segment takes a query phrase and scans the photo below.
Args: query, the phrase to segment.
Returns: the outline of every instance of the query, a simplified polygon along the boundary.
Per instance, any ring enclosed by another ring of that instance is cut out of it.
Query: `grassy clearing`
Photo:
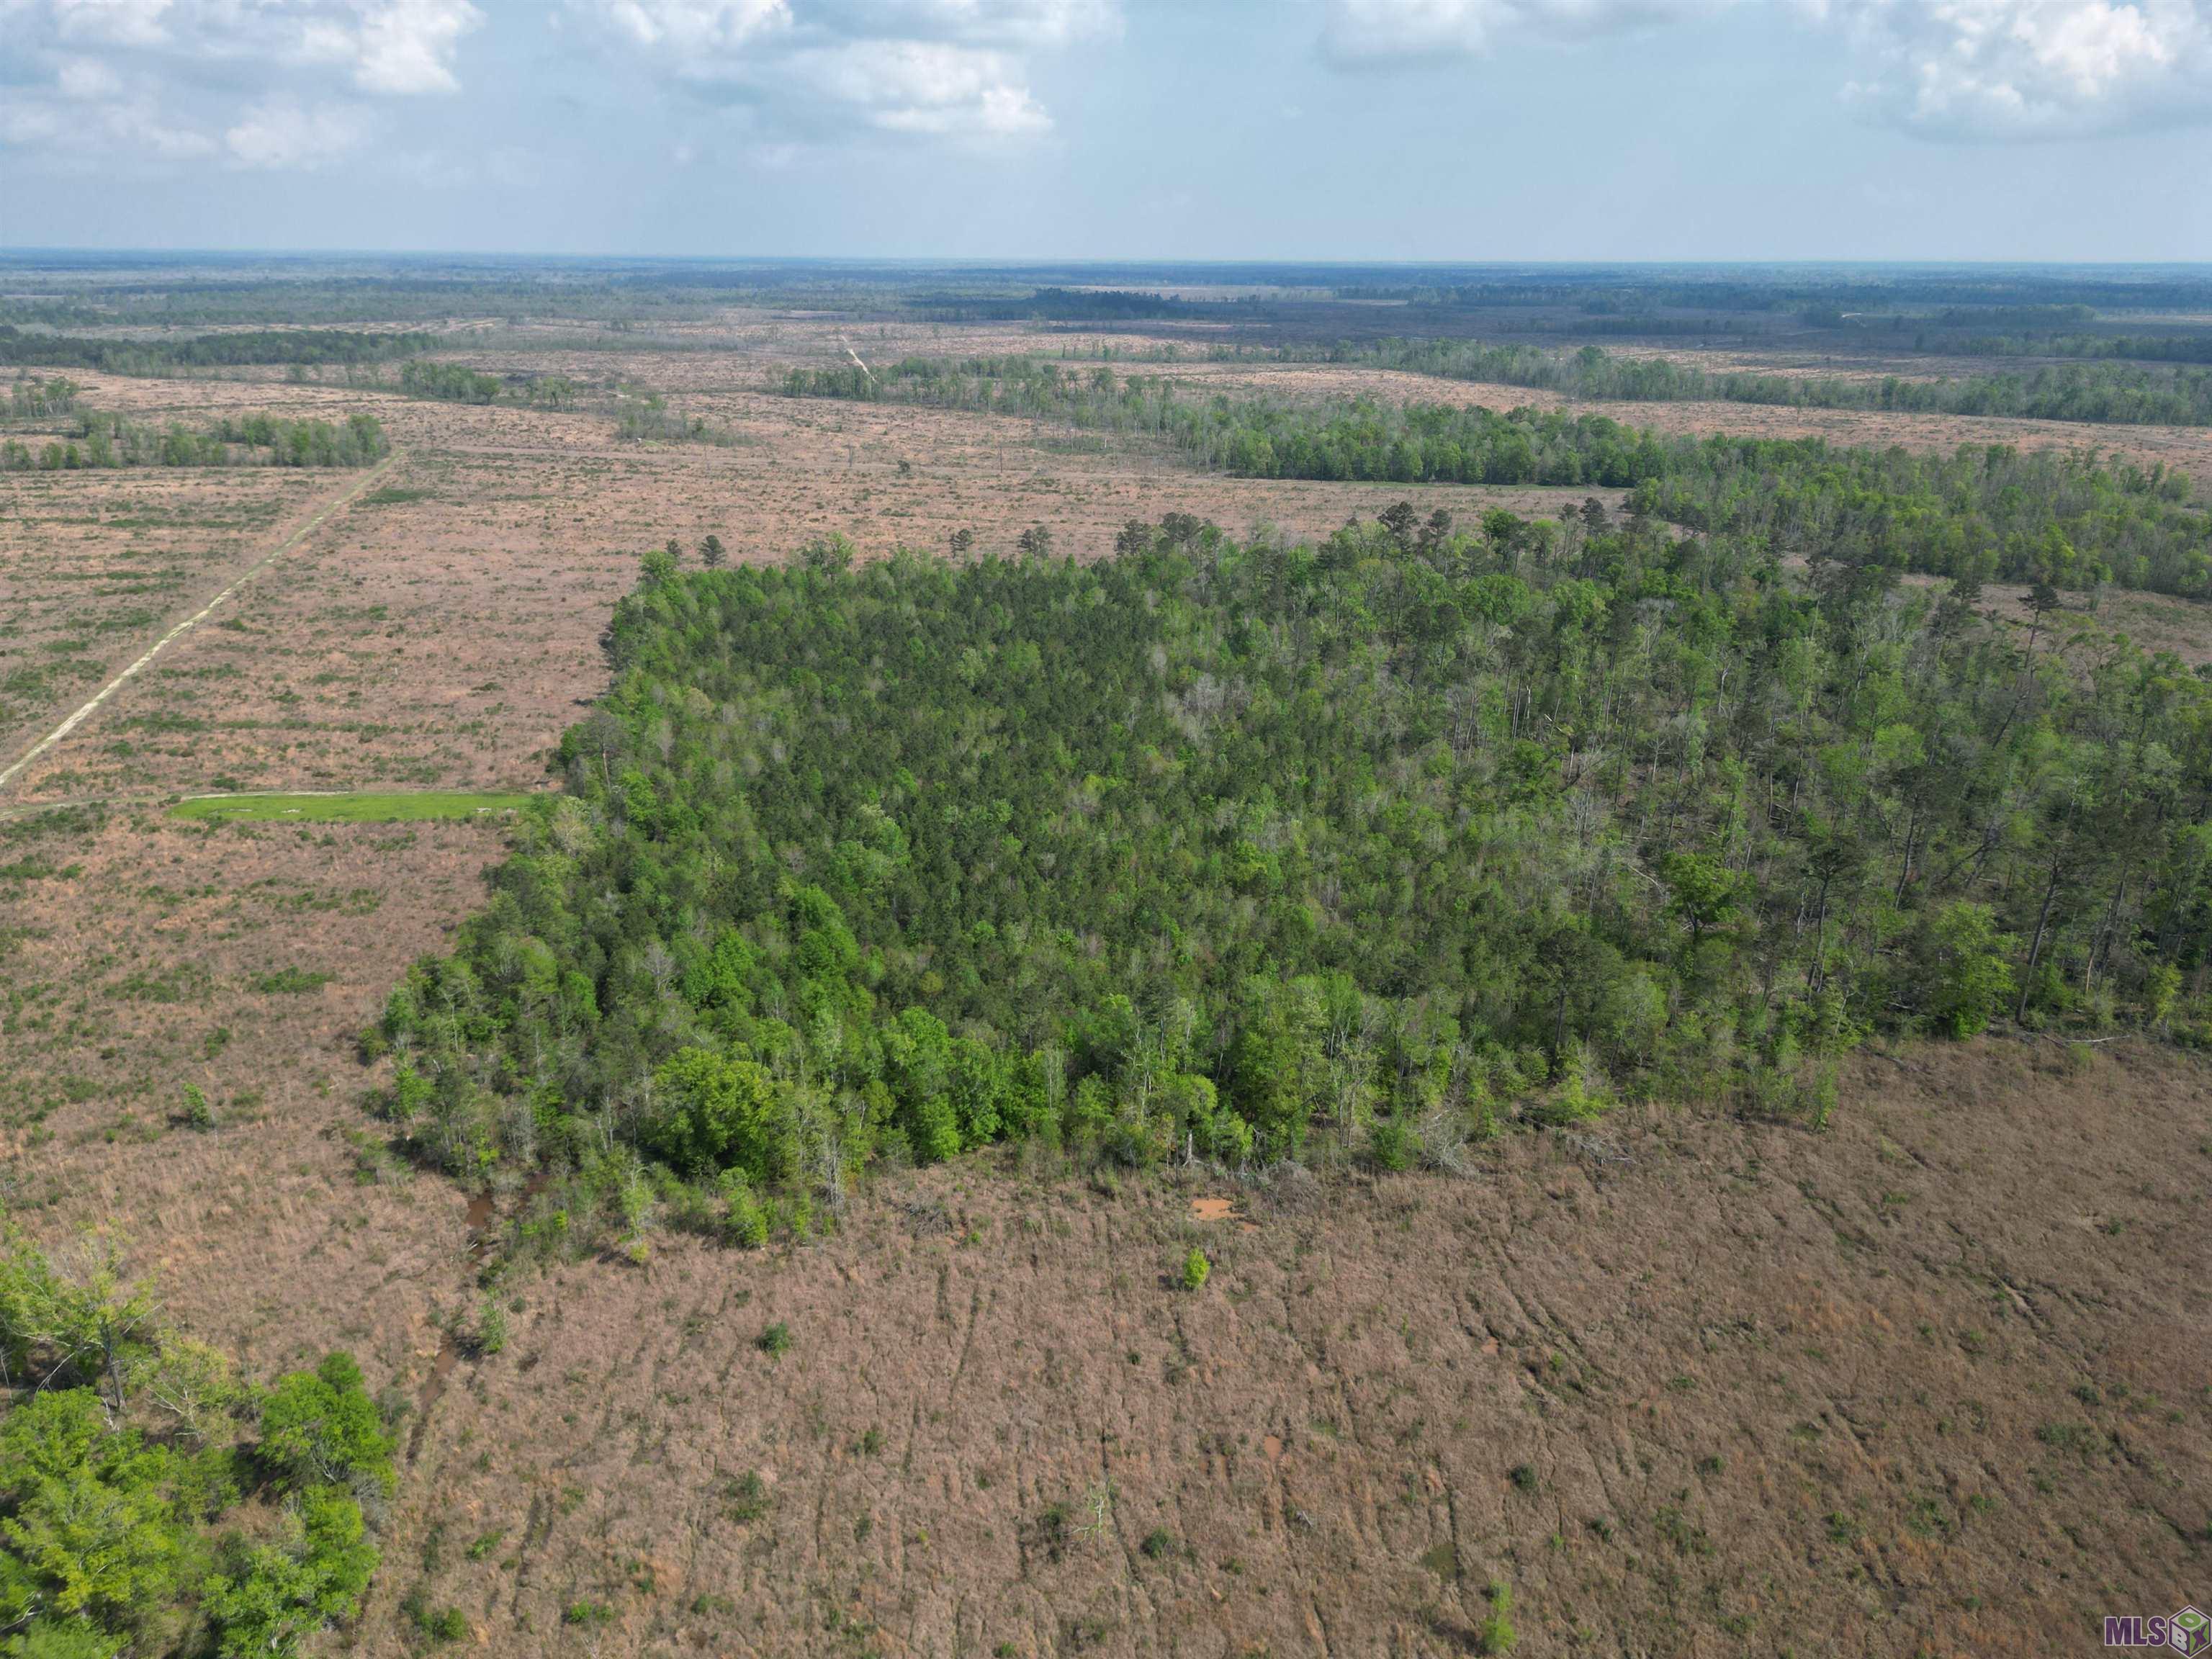
[[[446,792],[358,792],[325,794],[246,794],[190,797],[171,809],[170,817],[204,821],[267,821],[379,823],[460,818],[518,809],[531,798],[524,793]]]

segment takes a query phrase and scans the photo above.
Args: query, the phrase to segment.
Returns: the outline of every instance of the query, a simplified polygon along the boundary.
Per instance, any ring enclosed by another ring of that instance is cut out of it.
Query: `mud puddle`
[[[431,1408],[444,1393],[461,1357],[461,1340],[456,1331],[449,1327],[443,1334],[430,1371],[418,1392],[416,1419],[408,1440],[407,1462],[414,1462],[428,1428]],[[471,1261],[481,1261],[495,1239],[492,1224],[497,1214],[497,1200],[487,1190],[471,1196],[465,1211],[466,1254]],[[547,1177],[542,1173],[526,1185],[517,1200],[518,1209],[544,1187]]]
[[[1257,1225],[1237,1207],[1237,1200],[1227,1196],[1201,1195],[1191,1200],[1190,1215],[1194,1220],[1207,1223],[1235,1222],[1243,1231],[1256,1231]]]

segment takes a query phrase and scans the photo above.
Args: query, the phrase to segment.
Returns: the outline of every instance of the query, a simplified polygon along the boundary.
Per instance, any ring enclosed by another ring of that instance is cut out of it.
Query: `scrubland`
[[[364,1613],[326,1648],[395,1656],[433,1646],[421,1610],[458,1608],[471,1650],[507,1654],[1386,1655],[1519,1652],[1969,1654],[2094,1646],[2100,1615],[2199,1601],[2212,1523],[2212,1396],[2205,1370],[2212,1066],[2145,1038],[1880,1043],[1850,1059],[1826,1128],[1746,1121],[1717,1103],[1625,1106],[1599,1122],[1485,1142],[1467,1173],[1097,1171],[1018,1146],[870,1176],[833,1232],[742,1252],[672,1235],[642,1264],[596,1253],[499,1276],[500,1351],[456,1342],[487,1304],[482,1273],[519,1192],[489,1199],[393,1154],[356,1042],[410,960],[451,947],[510,830],[499,812],[388,823],[172,816],[181,797],[232,792],[540,792],[560,737],[607,688],[599,636],[647,549],[717,536],[740,564],[842,534],[866,558],[971,535],[989,553],[1043,526],[1054,552],[1103,557],[1126,520],[1177,514],[1310,541],[1407,496],[1404,486],[1203,475],[1164,451],[994,415],[787,399],[769,389],[786,367],[918,353],[1180,349],[1145,368],[1206,389],[1552,407],[1553,395],[1333,365],[1202,362],[1192,332],[1081,336],[1018,324],[872,324],[735,308],[621,350],[558,322],[472,330],[453,356],[495,374],[564,375],[586,389],[574,410],[437,403],[265,371],[174,381],[78,374],[88,405],[148,416],[374,412],[396,452],[388,474],[292,544],[0,793],[0,1143],[10,1217],[45,1241],[112,1224],[171,1321],[263,1376],[349,1348],[398,1421],[402,1474]],[[0,766],[359,480],[329,471],[215,468],[0,476]],[[2080,447],[2212,477],[2205,430],[1664,403],[1602,410],[1654,428],[1948,448],[1967,441]],[[2062,620],[2212,662],[2212,617],[2188,599],[2109,592]],[[1421,485],[1420,510],[1553,517],[1592,491]],[[713,441],[623,442],[620,410],[649,396],[712,429]],[[1983,608],[2027,629],[2026,588],[1989,586]],[[211,1103],[211,1127],[178,1121],[186,1083]],[[1194,1246],[1212,1267],[1200,1290],[1180,1279]]]

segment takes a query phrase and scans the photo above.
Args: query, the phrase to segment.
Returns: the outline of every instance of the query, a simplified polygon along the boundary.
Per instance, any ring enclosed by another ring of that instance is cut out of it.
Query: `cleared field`
[[[1042,523],[1064,553],[1103,555],[1124,520],[1176,512],[1311,538],[1414,492],[1401,486],[1240,481],[1020,421],[786,400],[766,389],[783,364],[836,356],[837,323],[737,311],[635,350],[555,326],[493,329],[457,360],[647,386],[737,436],[728,445],[620,443],[606,413],[461,406],[261,376],[150,382],[87,374],[88,403],[143,413],[374,409],[404,454],[388,477],[313,532],[10,785],[0,827],[0,1140],[11,1217],[52,1242],[118,1217],[174,1322],[264,1374],[343,1344],[404,1412],[408,1466],[368,1613],[343,1645],[373,1659],[424,1650],[407,1598],[463,1610],[473,1651],[519,1655],[1465,1654],[1502,1583],[1527,1653],[1983,1653],[2088,1641],[2102,1611],[2165,1607],[2200,1573],[2212,1498],[2212,1411],[2197,1334],[2212,1315],[2212,1067],[2147,1045],[1988,1044],[1860,1057],[1826,1136],[1684,1109],[1497,1142],[1474,1177],[1139,1184],[991,1160],[882,1179],[826,1243],[743,1254],[659,1234],[648,1266],[589,1259],[484,1283],[471,1235],[515,1207],[398,1163],[370,1116],[356,1041],[401,972],[477,908],[517,792],[605,684],[599,635],[646,549],[718,535],[737,560],[769,560],[835,532],[875,556],[970,530],[988,552]],[[310,513],[332,479],[254,471],[0,477],[0,755],[11,758]],[[2212,478],[2208,434],[1703,405],[1600,405],[1626,422],[1942,445],[2002,437],[2161,455]],[[1174,370],[1206,386],[1527,404],[1544,394],[1339,369],[1187,363]],[[911,325],[848,330],[863,355],[1127,347],[1131,337]],[[2146,595],[2106,595],[2097,619],[2201,663],[2212,658],[2204,609]],[[1556,513],[1583,492],[1422,488],[1422,507]],[[504,1353],[456,1361],[451,1334],[495,1297],[513,1327]],[[1164,1284],[1194,1242],[1216,1262],[1200,1296]],[[205,1133],[173,1122],[187,1082],[213,1109]]]
[[[971,532],[977,551],[1010,553],[1022,532],[1045,525],[1058,553],[1100,557],[1127,520],[1188,512],[1243,532],[1261,524],[1305,538],[1378,512],[1407,493],[1395,485],[1246,480],[1194,472],[1176,459],[1016,419],[793,400],[765,391],[771,368],[736,351],[624,355],[623,370],[746,441],[729,445],[619,442],[608,415],[452,404],[267,380],[143,381],[88,375],[88,402],[144,415],[258,409],[330,416],[373,407],[402,453],[378,485],[319,526],[9,786],[10,803],[223,790],[506,787],[526,772],[603,683],[596,641],[609,607],[635,580],[638,555],[673,538],[689,550],[714,533],[738,560],[782,558],[811,538],[842,533],[866,556],[944,549],[956,531]],[[74,592],[67,558],[34,538],[77,490],[94,520],[112,477],[85,472],[0,478],[0,492],[35,488],[40,514],[0,518],[0,570],[19,550],[58,592]],[[128,657],[119,649],[86,664],[79,678],[26,682],[18,750],[71,711]],[[1497,505],[1547,515],[1580,503],[1584,490],[1434,487],[1421,501],[1468,517]],[[532,368],[606,378],[605,352],[532,363]],[[138,650],[191,608],[141,617]],[[40,628],[64,633],[58,613],[40,610]],[[235,548],[236,569],[259,556],[251,543]]]
[[[465,818],[515,811],[532,799],[528,794],[425,791],[410,793],[314,793],[204,796],[189,798],[170,809],[171,817],[210,823],[251,822],[386,823]]]
[[[586,1261],[501,1286],[519,1304],[509,1353],[461,1373],[441,1400],[404,1498],[402,1570],[380,1589],[368,1651],[405,1651],[392,1603],[418,1586],[501,1652],[586,1650],[568,1607],[602,1607],[601,1652],[1463,1655],[1502,1583],[1526,1652],[1990,1654],[2084,1630],[2105,1604],[2190,1581],[2212,1474],[2212,1412],[2187,1327],[2204,1312],[2208,1243],[2186,1213],[2212,1174],[2201,1139],[2212,1074],[2141,1049],[2089,1060],[2016,1047],[1862,1061],[1833,1133],[1819,1138],[1674,1112],[1610,1122],[1598,1137],[1516,1136],[1469,1182],[1419,1176],[1237,1186],[1087,1183],[975,1165],[884,1181],[839,1237],[817,1248],[744,1255],[670,1243],[647,1269]],[[1215,1264],[1195,1296],[1175,1275],[1193,1243]]]
[[[13,474],[0,477],[0,753],[10,763],[35,732],[87,696],[190,612],[250,567],[272,538],[332,485],[330,479],[277,469],[226,469],[160,473],[135,470],[104,473]]]

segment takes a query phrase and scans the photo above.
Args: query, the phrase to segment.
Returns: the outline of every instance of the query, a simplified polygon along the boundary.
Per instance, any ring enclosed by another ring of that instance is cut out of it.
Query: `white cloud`
[[[356,84],[368,94],[402,95],[459,91],[452,63],[461,38],[482,22],[481,15],[468,0],[402,0],[371,9],[362,19],[354,52],[353,76]]]
[[[2075,137],[2212,121],[2212,0],[1801,0],[1790,9],[1800,20],[1838,32],[1851,60],[1838,76],[1843,100],[1864,119],[1936,139],[1993,140]],[[1324,57],[1342,68],[1379,69],[1426,65],[1482,56],[1527,43],[1570,44],[1721,14],[1741,0],[1331,0],[1320,37]]]
[[[571,10],[631,52],[663,82],[732,112],[750,130],[755,159],[787,163],[799,146],[829,144],[872,134],[994,143],[1044,132],[1052,118],[1029,85],[1032,58],[1116,31],[1120,17],[1111,0],[571,0]]]
[[[732,52],[763,33],[788,29],[793,20],[786,0],[617,0],[603,8],[578,0],[580,8],[595,13],[634,46],[649,52],[661,51],[677,57]]]
[[[56,49],[100,54],[186,73],[250,74],[256,70],[324,70],[338,75],[361,92],[385,95],[449,93],[459,88],[453,62],[459,40],[483,21],[471,0],[0,0],[0,51],[34,60]]]
[[[1866,119],[1935,138],[1984,140],[2077,137],[2212,120],[2212,0],[1839,0],[1818,8],[1818,14],[1844,31],[1859,59],[1859,74],[1844,87],[1845,100]]]
[[[0,140],[71,167],[141,166],[221,154],[251,167],[319,167],[360,146],[374,124],[354,100],[450,94],[460,89],[455,66],[460,40],[484,21],[471,0],[0,0],[0,82],[9,88]]]
[[[123,81],[112,65],[91,58],[72,57],[61,60],[55,75],[55,89],[61,97],[75,102],[113,100],[125,91]]]
[[[361,147],[371,134],[371,124],[362,111],[343,105],[309,108],[286,99],[276,99],[255,106],[224,134],[224,145],[232,161],[247,168],[312,170],[343,157]]]
[[[1065,47],[1086,40],[1118,34],[1121,17],[1114,0],[806,0],[806,10],[812,21],[836,33],[855,38],[892,38],[1028,49]]]
[[[25,3],[9,6],[5,13],[12,28],[20,26],[17,20],[32,19],[45,12],[58,36],[73,45],[157,48],[169,43],[165,19],[172,9],[172,0],[54,0],[44,7],[31,0]]]
[[[1516,39],[1571,43],[1668,25],[1720,12],[1731,0],[1331,0],[1321,39],[1325,57],[1346,67],[1379,67],[1416,64],[1483,54]]]
[[[1050,121],[1019,80],[1019,65],[999,52],[935,41],[862,40],[794,54],[777,65],[776,74],[811,106],[830,107],[882,131],[941,136],[966,132],[1000,137],[1044,130]]]

